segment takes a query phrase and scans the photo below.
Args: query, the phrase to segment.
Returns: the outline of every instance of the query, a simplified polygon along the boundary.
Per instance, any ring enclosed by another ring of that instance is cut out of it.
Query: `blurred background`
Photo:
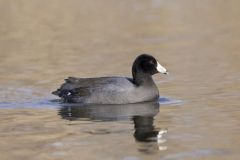
[[[132,0],[125,1],[111,0],[100,1],[96,0],[89,1],[85,0],[36,0],[32,1],[20,0],[0,0],[0,133],[0,154],[6,159],[49,159],[53,158],[64,159],[79,159],[80,155],[86,159],[113,159],[134,160],[150,158],[167,160],[174,159],[239,159],[240,140],[240,113],[239,109],[240,85],[240,29],[240,0]],[[155,126],[168,129],[167,149],[163,151],[156,151],[146,154],[138,150],[130,132],[132,127],[129,123],[92,124],[87,128],[94,131],[96,126],[102,129],[109,130],[110,134],[102,136],[82,132],[82,126],[63,126],[68,122],[61,120],[54,109],[45,108],[45,106],[55,106],[47,101],[58,98],[50,94],[64,81],[67,76],[86,77],[111,76],[131,76],[131,66],[134,58],[142,53],[149,53],[158,59],[160,63],[169,70],[170,76],[155,75],[154,79],[159,88],[161,96],[169,98],[178,102],[161,106],[161,113],[156,116]],[[111,130],[109,125],[122,127],[127,130],[121,131]],[[90,140],[76,145],[74,142],[86,139],[86,136]],[[105,144],[102,151],[101,146],[103,142]],[[126,142],[119,146],[119,142]]]

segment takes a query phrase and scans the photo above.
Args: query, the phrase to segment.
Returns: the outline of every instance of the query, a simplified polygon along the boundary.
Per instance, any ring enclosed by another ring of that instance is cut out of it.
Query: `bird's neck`
[[[138,73],[133,74],[133,80],[136,85],[151,85],[155,84],[153,80],[151,75],[146,73],[140,72]]]

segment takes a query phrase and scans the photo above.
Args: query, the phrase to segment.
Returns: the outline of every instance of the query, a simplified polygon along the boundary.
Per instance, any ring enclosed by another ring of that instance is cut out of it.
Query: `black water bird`
[[[159,98],[159,92],[157,87],[152,78],[152,75],[159,73],[168,74],[167,70],[152,56],[147,54],[142,54],[136,58],[132,66],[132,74],[133,78],[123,77],[109,77],[87,78],[80,78],[70,77],[65,79],[65,83],[61,85],[61,87],[52,93],[62,98],[66,102],[78,103],[87,104],[122,104],[135,103],[155,100]]]

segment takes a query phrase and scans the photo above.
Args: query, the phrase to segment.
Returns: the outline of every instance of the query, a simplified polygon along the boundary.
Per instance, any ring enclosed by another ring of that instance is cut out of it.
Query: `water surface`
[[[114,159],[125,160],[159,159],[163,160],[222,159],[239,159],[240,141],[240,112],[239,108],[240,88],[240,44],[240,9],[240,0],[214,0],[210,1],[202,0],[151,0],[147,1],[139,0],[124,1],[110,0],[104,2],[96,1],[72,0],[68,1],[58,0],[12,1],[0,0],[0,92],[0,151],[1,159],[13,160],[20,159],[42,160],[47,159],[59,159],[110,160]],[[131,66],[134,59],[137,55],[144,52],[154,55],[170,72],[169,76],[154,75],[155,82],[158,86],[162,97],[160,100],[161,106],[153,104],[145,104],[121,106],[79,107],[66,106],[54,100],[58,98],[49,93],[54,90],[69,76],[86,77],[109,76],[131,76]]]

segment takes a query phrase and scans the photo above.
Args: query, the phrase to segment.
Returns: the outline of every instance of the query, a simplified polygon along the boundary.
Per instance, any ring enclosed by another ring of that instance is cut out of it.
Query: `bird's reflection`
[[[82,106],[78,105],[66,104],[61,107],[59,111],[59,115],[63,118],[71,121],[80,120],[103,121],[117,121],[132,120],[134,123],[134,127],[135,131],[133,136],[135,137],[136,141],[141,142],[152,142],[162,143],[161,137],[164,132],[160,129],[156,129],[154,125],[154,118],[159,112],[160,105],[158,101],[154,102],[148,102],[132,104],[116,105],[94,105]]]
[[[154,141],[158,134],[158,132],[155,128],[153,124],[154,120],[153,116],[134,116],[133,118],[135,131],[134,134],[134,138],[135,136],[136,140],[144,142],[149,142]]]

